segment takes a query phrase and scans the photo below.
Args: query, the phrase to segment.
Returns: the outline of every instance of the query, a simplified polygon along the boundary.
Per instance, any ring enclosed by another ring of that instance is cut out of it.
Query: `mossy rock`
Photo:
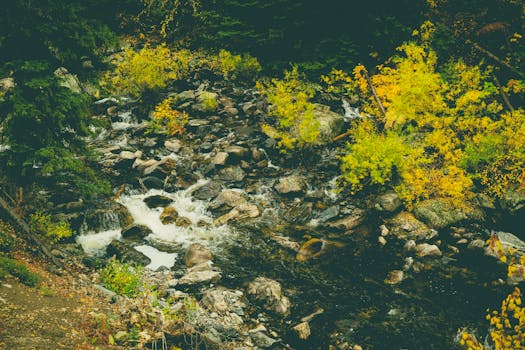
[[[418,203],[414,208],[414,214],[416,218],[422,221],[429,226],[436,229],[440,229],[454,225],[464,221],[484,221],[484,212],[479,208],[470,203],[464,203],[464,206],[460,207],[454,205],[449,201],[445,199],[430,199]]]

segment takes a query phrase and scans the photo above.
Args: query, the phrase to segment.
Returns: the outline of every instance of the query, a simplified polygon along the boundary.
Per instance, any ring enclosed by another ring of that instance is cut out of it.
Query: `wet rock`
[[[138,158],[136,153],[135,152],[127,151],[122,151],[119,155],[120,158],[124,160],[135,160],[133,159]]]
[[[245,197],[241,192],[233,190],[227,189],[221,192],[212,202],[209,207],[213,210],[229,210],[233,208],[242,203],[247,203],[247,199]]]
[[[212,161],[213,164],[222,166],[226,164],[227,160],[228,160],[229,154],[225,152],[218,152],[215,156]]]
[[[271,279],[263,277],[258,277],[250,283],[247,290],[248,294],[253,296],[255,300],[263,302],[266,309],[282,316],[289,316],[291,303],[287,297],[282,295],[282,291],[280,283]]]
[[[320,134],[316,143],[324,143],[332,140],[336,136],[341,133],[344,125],[344,117],[330,110],[328,106],[319,104],[315,104],[314,110],[314,114],[316,119],[319,123],[319,128]]]
[[[123,242],[117,240],[113,240],[108,246],[106,250],[108,256],[114,256],[118,259],[126,262],[139,264],[144,266],[149,265],[151,261],[148,257],[141,253],[137,251],[127,244]]]
[[[414,213],[417,218],[433,228],[440,229],[457,224],[465,220],[475,220],[482,221],[484,215],[481,209],[472,207],[471,208],[463,209],[458,208],[447,201],[439,199],[429,199],[416,204],[414,208]]]
[[[188,248],[185,254],[184,261],[186,266],[190,267],[212,260],[213,256],[210,250],[205,247],[201,244],[197,243],[192,243]]]
[[[192,225],[192,221],[188,218],[179,216],[175,220],[175,225],[181,227],[188,227]]]
[[[296,256],[297,261],[302,262],[307,261],[307,260],[321,256],[326,250],[326,241],[321,239],[316,238],[312,238],[303,244],[300,248]]]
[[[468,243],[467,248],[471,250],[483,250],[485,246],[485,241],[481,239],[476,239]],[[459,245],[461,240],[457,242]],[[466,239],[465,242],[466,244]]]
[[[300,339],[304,340],[308,339],[311,334],[311,332],[310,327],[308,322],[302,322],[293,327],[293,329],[297,335]]]
[[[179,152],[182,146],[182,142],[179,140],[166,140],[164,143],[165,148],[172,152],[177,153]]]
[[[284,195],[290,195],[299,194],[303,192],[305,188],[305,184],[303,178],[297,175],[291,175],[291,176],[280,178],[278,183],[274,187],[277,192]]]
[[[193,197],[200,200],[209,200],[214,198],[218,196],[221,190],[221,183],[213,181],[210,181],[193,192]]]
[[[299,243],[292,240],[288,237],[275,234],[270,234],[270,239],[272,240],[281,246],[285,248],[289,249],[293,251],[298,252],[301,246]]]
[[[392,212],[393,212],[397,211],[402,205],[401,199],[399,197],[396,192],[390,192],[380,195],[376,200],[375,208],[379,211]]]
[[[160,195],[154,195],[152,196],[146,197],[144,200],[145,204],[150,208],[155,208],[160,207],[164,208],[170,205],[173,201],[173,200],[168,197]]]
[[[245,172],[241,167],[237,166],[232,166],[221,169],[218,173],[218,179],[230,182],[239,182],[243,181],[246,176]]]
[[[213,149],[213,144],[209,142],[202,142],[199,146],[200,151],[206,153],[208,153],[212,151]]]
[[[133,241],[141,241],[150,234],[152,233],[151,229],[144,225],[142,225],[134,224],[123,229],[121,233],[123,239],[125,239]]]
[[[255,332],[250,334],[251,338],[257,347],[265,349],[270,348],[275,344],[279,342],[278,341],[266,335],[262,332]]]
[[[72,74],[64,67],[59,67],[54,71],[54,75],[59,78],[59,82],[60,86],[64,87],[76,93],[81,93],[82,91],[81,83],[76,75]]]
[[[174,207],[166,207],[160,215],[160,220],[164,225],[175,223],[179,215],[177,211]]]
[[[416,255],[419,257],[434,256],[440,256],[443,254],[437,246],[432,244],[423,243],[421,244],[416,245],[415,249]]]
[[[164,181],[154,176],[148,176],[144,178],[143,177],[142,182],[146,188],[151,189],[162,189],[164,186]]]
[[[333,228],[340,229],[346,231],[350,231],[355,228],[362,224],[364,220],[366,214],[364,210],[357,208],[355,208],[350,215],[337,220],[328,224],[328,226]]]
[[[239,204],[229,212],[216,219],[215,223],[218,225],[222,225],[227,223],[229,221],[240,221],[253,218],[260,216],[261,212],[258,206],[250,203],[245,202]]]
[[[321,222],[325,222],[336,217],[339,213],[340,208],[338,205],[334,205],[334,206],[329,207],[320,213],[318,217],[316,218]]]

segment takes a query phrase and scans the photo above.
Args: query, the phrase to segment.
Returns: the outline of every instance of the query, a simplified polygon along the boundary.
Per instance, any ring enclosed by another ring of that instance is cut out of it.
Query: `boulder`
[[[183,217],[179,216],[180,217],[177,217],[175,221],[175,225],[181,227],[188,227],[192,225],[192,221],[188,218],[187,217]]]
[[[416,204],[414,208],[414,213],[417,218],[433,228],[440,229],[457,224],[465,220],[475,220],[479,221],[483,220],[484,214],[482,210],[474,207],[464,208],[459,208],[447,200],[439,199],[429,199]]]
[[[312,238],[303,244],[300,248],[296,256],[297,261],[302,262],[306,261],[310,259],[318,257],[324,253],[326,245],[326,241],[318,238]]]
[[[215,156],[212,161],[213,164],[218,165],[225,165],[228,159],[229,155],[228,153],[224,152],[218,152]]]
[[[216,219],[215,224],[220,225],[226,224],[228,221],[232,220],[239,221],[247,219],[254,218],[260,216],[261,212],[258,206],[250,203],[245,202],[238,205],[229,212]]]
[[[263,277],[258,277],[248,285],[248,289],[247,291],[249,295],[253,296],[254,299],[263,303],[264,308],[282,316],[289,316],[291,304],[287,297],[283,295],[280,283],[271,279]]]
[[[123,239],[134,241],[141,241],[150,234],[152,233],[151,229],[147,226],[143,225],[134,224],[123,229],[121,233]]]
[[[296,333],[299,338],[300,339],[304,340],[308,339],[311,334],[311,332],[310,327],[308,322],[302,322],[293,327],[293,329]]]
[[[389,235],[393,235],[401,240],[425,240],[434,237],[437,233],[436,231],[431,229],[426,225],[422,222],[418,220],[410,213],[402,211],[389,220],[388,225]]]
[[[207,270],[203,271],[195,270],[190,269],[184,276],[179,279],[177,285],[180,286],[192,286],[204,284],[208,284],[216,281],[220,279],[221,275],[218,271]],[[195,267],[200,266],[199,264]]]
[[[190,267],[212,260],[213,256],[210,250],[205,247],[201,244],[197,243],[192,243],[187,249],[185,254],[184,261],[186,266]]]
[[[224,151],[225,152],[233,159],[238,159],[236,160],[244,159],[249,153],[249,149],[246,148],[241,146],[236,145],[232,145],[225,148]]]
[[[175,223],[179,215],[176,209],[173,207],[167,206],[160,215],[160,220],[164,225]]]
[[[401,208],[402,204],[401,200],[397,194],[398,193],[392,192],[388,192],[377,197],[375,205],[375,208],[379,211],[390,212],[394,212]]]
[[[239,182],[243,181],[246,176],[246,174],[244,170],[239,166],[232,166],[221,169],[218,173],[218,179],[230,182]]]
[[[342,132],[344,124],[344,120],[343,116],[336,113],[330,110],[328,106],[319,104],[315,104],[314,110],[314,114],[316,119],[319,123],[319,128],[320,134],[316,143],[319,144],[325,143],[330,141]]]
[[[182,146],[182,142],[180,140],[176,140],[176,139],[174,140],[166,140],[164,143],[165,148],[172,152],[177,153],[179,152]]]
[[[350,215],[329,223],[328,226],[333,228],[340,229],[346,231],[350,231],[362,224],[365,218],[366,213],[363,209],[355,208]]]
[[[254,333],[250,333],[251,338],[254,344],[259,348],[265,349],[269,348],[273,348],[274,344],[278,343],[278,340],[272,338],[266,335],[262,332],[252,332]]]
[[[219,107],[218,94],[213,92],[204,91],[197,96],[196,103],[193,104],[192,107],[193,110],[198,112],[209,113],[216,111]]]
[[[244,313],[243,309],[246,305],[240,300],[243,294],[239,291],[234,291],[223,288],[219,288],[206,291],[203,296],[200,303],[209,310],[221,314],[226,314],[232,312],[236,313],[238,315],[243,315]]]
[[[393,270],[388,273],[386,279],[385,277],[384,283],[393,285],[398,284],[403,281],[404,277],[404,272],[401,270]]]
[[[160,207],[164,208],[170,205],[173,201],[173,200],[168,197],[161,195],[154,195],[145,198],[144,201],[149,208],[155,208]]]
[[[195,98],[195,92],[192,90],[181,91],[177,96],[177,101],[180,103],[188,102],[188,101],[196,99]]]
[[[415,246],[415,250],[417,257],[436,256],[441,256],[442,254],[438,246],[431,244],[423,243]]]
[[[200,200],[210,200],[218,196],[220,192],[221,188],[221,183],[214,181],[210,181],[196,190],[192,193],[193,197]]]
[[[134,263],[145,266],[151,263],[151,260],[145,255],[139,252],[129,245],[123,242],[117,240],[113,240],[108,246],[106,250],[108,256],[114,256],[118,259],[130,263]]]
[[[292,175],[286,177],[280,178],[278,183],[274,187],[277,192],[283,195],[290,195],[299,194],[305,191],[305,182],[303,178],[298,175]]]
[[[226,189],[221,192],[212,202],[209,207],[214,210],[219,210],[224,209],[228,210],[233,208],[243,203],[247,203],[247,199],[245,197],[241,192],[229,189]]]
[[[80,82],[76,75],[69,73],[69,71],[64,67],[59,67],[54,71],[54,75],[59,78],[60,83],[59,81],[60,86],[64,87],[76,93],[81,93],[82,91],[81,83]]]

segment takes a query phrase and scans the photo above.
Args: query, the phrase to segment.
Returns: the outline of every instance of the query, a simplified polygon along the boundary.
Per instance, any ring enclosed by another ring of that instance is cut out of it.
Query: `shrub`
[[[173,103],[176,101],[176,97],[170,97],[165,99],[155,107],[150,126],[154,131],[159,131],[164,132],[171,136],[177,135],[181,135],[185,130],[184,126],[187,122],[189,117],[187,113],[178,111],[172,108]]]
[[[190,51],[182,50],[176,52],[172,51],[163,44],[154,48],[147,46],[138,51],[131,49],[126,50],[116,65],[111,81],[114,87],[120,92],[130,94],[137,97],[148,91],[157,91],[165,87],[173,81],[180,80],[186,77],[189,71],[189,64],[191,57]]]
[[[0,253],[5,253],[10,251],[14,249],[15,247],[15,240],[11,234],[9,233],[7,229],[5,229],[3,224],[1,225],[0,226]]]
[[[133,297],[139,294],[143,285],[142,284],[142,276],[143,268],[138,266],[134,266],[130,264],[113,259],[111,259],[105,268],[100,271],[100,278],[103,286],[121,295]]]
[[[72,236],[73,232],[70,227],[69,223],[62,221],[57,222],[53,222],[50,215],[44,214],[40,212],[35,213],[30,215],[30,224],[32,229],[38,232],[42,233],[46,236],[56,241]]]
[[[212,67],[219,71],[227,80],[234,80],[253,81],[262,69],[258,59],[248,54],[240,55],[235,55],[226,50],[220,50],[219,54],[213,60]]]
[[[283,80],[273,79],[269,83],[258,82],[257,87],[263,95],[267,97],[270,106],[268,115],[278,118],[274,126],[267,124],[263,125],[263,131],[270,137],[279,139],[279,145],[285,149],[301,148],[314,143],[317,139],[320,133],[319,128],[319,123],[316,119],[314,112],[314,104],[309,101],[314,96],[315,92],[311,85],[302,80],[296,66],[291,71],[287,71]]]
[[[5,276],[6,273],[8,273],[15,277],[19,279],[20,282],[29,286],[36,286],[40,282],[41,278],[38,274],[32,272],[23,264],[15,260],[6,257],[0,256],[0,276]]]

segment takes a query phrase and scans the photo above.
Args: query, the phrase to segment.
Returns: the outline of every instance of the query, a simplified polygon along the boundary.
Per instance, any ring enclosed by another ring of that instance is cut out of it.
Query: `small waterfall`
[[[345,112],[343,117],[348,121],[353,119],[362,118],[362,117],[359,111],[359,108],[350,106],[349,102],[344,97],[342,100],[342,106]]]
[[[184,190],[173,193],[168,193],[161,190],[153,189],[144,194],[127,195],[120,198],[119,202],[126,207],[133,218],[136,224],[144,225],[150,228],[152,232],[148,237],[149,240],[163,244],[177,246],[183,248],[192,243],[198,242],[213,249],[220,243],[233,234],[233,232],[227,225],[217,226],[213,225],[213,217],[208,211],[208,202],[200,200],[194,199],[191,194],[209,181],[201,179],[195,184]],[[154,195],[160,195],[168,197],[173,201],[170,206],[176,209],[180,217],[186,218],[192,223],[187,227],[183,227],[172,224],[163,224],[160,219],[163,208],[150,208],[145,204],[144,199]]]
[[[98,210],[92,213],[88,213],[84,219],[79,229],[79,234],[85,234],[98,232],[109,231],[120,229],[121,225],[120,218],[118,213],[109,209],[107,210]]]
[[[123,112],[119,112],[118,115],[119,121],[113,122],[112,125],[113,130],[125,130],[136,127],[138,124],[137,120],[134,117],[131,111],[125,111]]]
[[[120,228],[115,230],[111,230],[88,234],[82,234],[76,238],[77,243],[80,244],[85,252],[90,255],[100,256],[104,254],[106,248],[113,240],[121,238],[121,232]]]
[[[134,248],[145,255],[151,260],[150,264],[145,267],[154,271],[158,269],[163,266],[167,268],[170,268],[174,266],[176,258],[178,257],[178,253],[168,253],[160,251],[153,247],[146,245],[135,246]]]

